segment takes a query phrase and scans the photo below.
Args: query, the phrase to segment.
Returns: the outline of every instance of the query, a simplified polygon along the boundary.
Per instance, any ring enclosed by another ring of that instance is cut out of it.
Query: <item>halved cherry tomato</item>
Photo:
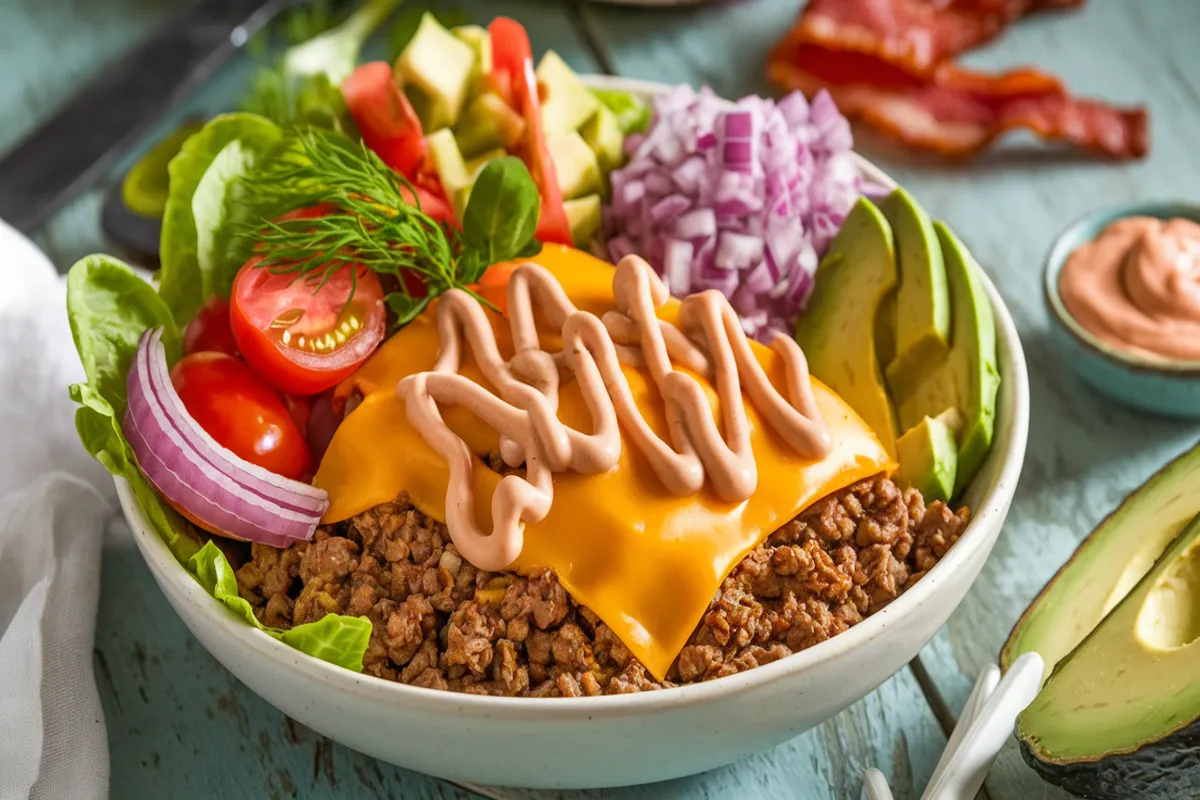
[[[241,354],[255,371],[282,392],[299,395],[313,395],[340,382],[371,354],[384,336],[386,315],[379,278],[362,265],[347,264],[337,269],[322,286],[323,275],[318,271],[309,275],[279,274],[258,266],[263,258],[254,257],[243,266],[234,282],[231,312],[232,329]]]
[[[390,63],[378,61],[361,65],[343,82],[342,90],[348,110],[353,117],[367,146],[378,155],[383,162],[407,178],[414,186],[416,197],[423,212],[437,221],[455,221],[455,216],[436,171],[429,159],[420,121],[407,98],[397,83]]]
[[[189,414],[216,441],[243,459],[276,474],[296,479],[305,475],[311,466],[311,457],[304,438],[279,397],[265,381],[254,373],[246,363],[224,353],[198,352],[183,357],[171,371],[172,382]]]
[[[492,83],[526,122],[524,139],[517,153],[526,164],[540,191],[542,202],[541,211],[535,236],[542,242],[571,245],[573,241],[554,164],[548,148],[540,111],[540,97],[534,71],[531,47],[527,33],[521,24],[507,17],[496,17],[488,27],[492,51]]]
[[[211,297],[201,308],[185,329],[183,336],[183,346],[185,354],[208,351],[225,353],[235,357],[238,353],[237,346],[233,336],[230,321],[230,304],[228,300],[220,297]]]

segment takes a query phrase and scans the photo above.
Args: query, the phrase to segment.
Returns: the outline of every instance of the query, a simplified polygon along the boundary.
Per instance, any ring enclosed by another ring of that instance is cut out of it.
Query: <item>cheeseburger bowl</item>
[[[997,363],[1000,380],[993,442],[980,468],[957,502],[970,508],[970,521],[935,566],[883,607],[834,636],[785,657],[727,676],[651,691],[553,699],[480,695],[409,685],[347,670],[304,654],[245,622],[212,597],[178,562],[150,524],[128,483],[116,480],[121,502],[138,546],[168,601],[205,648],[247,686],[285,713],[330,738],[382,760],[451,780],[481,784],[550,788],[592,788],[647,783],[706,771],[778,744],[831,718],[881,684],[910,661],[941,627],[977,577],[1000,532],[1016,486],[1025,451],[1028,416],[1028,389],[1024,357],[1011,317],[989,279],[978,276],[995,320]],[[668,87],[644,82],[588,77],[587,84],[650,96]],[[874,166],[859,158],[863,175],[884,188],[894,184]]]

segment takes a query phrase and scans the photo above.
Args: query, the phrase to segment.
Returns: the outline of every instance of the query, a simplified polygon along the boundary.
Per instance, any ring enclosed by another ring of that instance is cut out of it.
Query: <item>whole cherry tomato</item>
[[[280,398],[264,380],[254,373],[246,363],[225,353],[199,352],[184,356],[171,371],[172,382],[185,408],[199,426],[218,443],[246,461],[288,478],[301,479],[309,473],[311,458],[305,439]]]
[[[197,314],[186,327],[183,336],[183,346],[185,354],[208,351],[225,353],[234,356],[238,354],[237,346],[233,336],[230,320],[230,304],[228,300],[220,297],[212,297],[205,303]]]

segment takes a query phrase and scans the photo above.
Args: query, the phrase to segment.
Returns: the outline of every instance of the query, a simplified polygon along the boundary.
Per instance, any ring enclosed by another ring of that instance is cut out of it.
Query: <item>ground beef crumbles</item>
[[[374,629],[364,660],[364,673],[419,686],[480,694],[546,697],[626,693],[661,688],[734,674],[796,653],[839,633],[887,605],[933,567],[957,539],[969,519],[966,509],[955,512],[939,501],[927,507],[916,490],[903,491],[882,475],[855,484],[818,502],[778,530],[740,562],[722,584],[699,625],[662,682],[655,681],[606,624],[585,607],[576,604],[548,569],[526,576],[478,571],[458,554],[444,525],[414,509],[404,497],[336,525],[319,528],[312,541],[283,550],[257,544],[237,571],[238,589],[264,624],[284,628],[316,620],[331,612],[368,616]]]

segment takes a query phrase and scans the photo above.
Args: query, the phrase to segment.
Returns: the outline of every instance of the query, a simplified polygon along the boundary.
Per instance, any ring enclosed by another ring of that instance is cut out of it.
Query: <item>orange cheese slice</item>
[[[815,398],[834,439],[834,450],[819,462],[800,458],[764,424],[752,403],[746,406],[758,471],[757,489],[747,501],[732,504],[719,500],[708,487],[695,496],[681,498],[666,492],[646,460],[632,447],[624,447],[618,465],[607,473],[588,477],[570,472],[554,475],[554,504],[545,519],[525,527],[523,552],[511,568],[520,573],[538,567],[552,567],[571,596],[606,622],[655,677],[661,680],[695,628],[727,573],[769,534],[818,499],[868,476],[895,469],[880,441],[844,401],[814,379]],[[365,399],[340,425],[321,463],[315,482],[330,493],[325,523],[340,521],[407,493],[415,506],[436,519],[445,519],[448,467],[410,424],[394,388],[401,377],[432,368],[438,354],[438,336],[432,313],[426,313],[394,336],[338,390],[344,395],[357,386]],[[553,272],[577,307],[599,314],[612,308],[612,266],[570,247],[548,246],[533,260]],[[443,410],[446,422],[478,454],[498,449],[498,434],[458,407]],[[649,377],[637,368],[623,367],[639,407],[658,435],[667,435],[662,404]],[[483,530],[491,530],[490,500],[500,477],[480,461],[475,470],[476,517]],[[561,388],[559,416],[568,425],[587,431],[590,419],[576,384],[568,380]],[[782,387],[782,368],[773,351],[755,344],[755,354],[774,383]],[[511,356],[507,320],[495,314],[494,326],[503,353]],[[481,384],[485,381],[468,355],[460,372]],[[675,322],[676,303],[660,308],[659,317]],[[542,347],[556,349],[556,342],[546,335]]]

